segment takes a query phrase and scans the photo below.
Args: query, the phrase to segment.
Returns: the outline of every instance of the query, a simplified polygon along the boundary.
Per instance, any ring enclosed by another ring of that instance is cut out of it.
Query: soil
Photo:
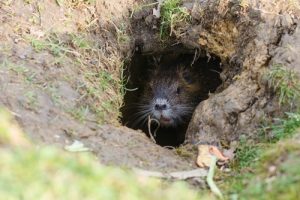
[[[279,108],[276,97],[266,84],[265,77],[266,71],[274,65],[280,64],[290,69],[298,68],[294,71],[299,71],[299,59],[292,51],[299,48],[298,30],[299,16],[300,12],[299,5],[294,4],[287,5],[285,1],[277,1],[273,6],[271,2],[262,2],[258,4],[249,1],[246,5],[231,1],[222,1],[218,4],[212,4],[207,1],[202,1],[199,5],[195,4],[191,10],[192,15],[197,20],[187,30],[180,39],[183,43],[192,43],[203,49],[220,57],[224,65],[224,69],[221,76],[223,79],[223,86],[219,88],[219,93],[215,93],[207,100],[201,103],[196,110],[190,124],[187,134],[188,142],[197,143],[211,143],[228,146],[231,141],[238,140],[242,134],[251,137],[256,137],[261,123],[267,121],[284,110],[283,108]],[[289,45],[292,50],[286,50]]]
[[[78,1],[78,4],[65,4],[59,5],[54,1],[1,1],[0,6],[0,79],[1,91],[0,104],[8,109],[14,116],[28,136],[32,140],[39,146],[47,144],[63,147],[72,144],[74,140],[79,140],[89,147],[103,164],[116,165],[141,168],[149,170],[168,171],[186,170],[195,168],[194,162],[187,161],[179,156],[174,152],[154,144],[142,133],[120,126],[118,121],[119,113],[119,108],[122,102],[119,85],[115,84],[114,80],[119,82],[121,65],[123,60],[130,55],[131,41],[126,39],[126,33],[129,22],[129,8],[133,8],[133,1],[99,1],[91,6],[83,1]],[[76,46],[72,39],[75,35],[85,39],[90,42],[89,46],[82,48]],[[109,74],[108,84],[96,76],[87,76],[103,71]],[[97,91],[91,95],[87,90]],[[102,103],[109,101],[109,105]],[[105,83],[107,87],[101,88]]]
[[[123,100],[122,69],[125,60],[131,57],[136,47],[146,54],[170,51],[193,52],[197,54],[214,54],[221,59],[223,66],[221,77],[223,82],[216,92],[198,106],[190,123],[187,133],[187,143],[209,143],[227,145],[244,134],[253,136],[260,122],[272,116],[280,111],[275,94],[270,91],[264,79],[264,72],[271,66],[278,63],[299,72],[300,59],[298,55],[300,46],[299,21],[299,7],[279,0],[274,3],[270,1],[259,3],[249,1],[245,6],[236,1],[183,1],[192,16],[192,22],[178,25],[169,41],[161,43],[158,33],[159,20],[151,14],[152,6],[141,10],[135,8],[143,1],[126,0],[98,1],[94,4],[89,4],[85,1],[63,1],[41,1],[35,0],[17,1],[5,0],[0,2],[0,86],[1,92],[0,105],[6,107],[15,117],[29,137],[39,145],[49,144],[63,147],[78,139],[91,148],[101,163],[163,171],[186,170],[194,168],[194,160],[184,159],[174,152],[156,145],[141,133],[119,125],[120,109]],[[176,50],[171,44],[182,43],[184,47]],[[136,11],[130,19],[131,9]]]
[[[154,34],[158,20],[154,18],[152,24],[145,23],[142,19],[148,22],[149,10],[143,10],[133,15],[133,24],[141,29],[133,30],[136,34],[135,38],[142,50],[145,54],[168,51],[173,48],[174,44],[181,43],[185,48],[176,51],[194,51],[194,55],[216,55],[222,60],[222,71],[221,76],[223,83],[208,99],[200,103],[195,111],[186,134],[186,143],[199,144],[214,144],[219,146],[228,147],[232,141],[239,140],[240,136],[256,137],[261,123],[269,121],[272,117],[280,115],[285,108],[279,107],[277,97],[268,85],[265,76],[269,68],[275,65],[280,65],[299,72],[297,53],[299,48],[298,29],[300,9],[299,4],[288,4],[284,1],[276,1],[276,3],[261,1],[257,2],[221,1],[211,1],[183,1],[183,5],[190,13],[193,19],[188,23],[176,23],[176,29],[172,31],[170,40],[165,41],[165,46],[156,44],[158,35]]]

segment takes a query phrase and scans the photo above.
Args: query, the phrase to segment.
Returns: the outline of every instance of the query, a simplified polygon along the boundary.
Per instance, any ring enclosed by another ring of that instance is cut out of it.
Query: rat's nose
[[[156,103],[158,104],[155,104],[154,108],[156,109],[154,110],[163,111],[161,110],[166,110],[167,109],[167,105],[166,104],[162,104]]]
[[[155,98],[154,105],[154,110],[159,111],[167,110],[169,106],[168,100],[164,98],[157,98],[156,100]]]

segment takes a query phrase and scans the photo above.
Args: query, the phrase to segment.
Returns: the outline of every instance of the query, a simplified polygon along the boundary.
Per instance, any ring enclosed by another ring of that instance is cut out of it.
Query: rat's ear
[[[190,66],[186,67],[187,66],[179,66],[179,67],[178,71],[180,76],[183,80],[185,82],[188,84],[193,84],[195,81],[195,74],[192,73],[195,73]]]
[[[155,66],[155,67],[159,67],[161,62],[161,56],[153,56],[153,62]]]
[[[160,64],[161,60],[161,56],[152,56],[147,58],[147,69],[145,71],[147,76],[149,77],[149,75],[154,76],[158,73],[161,63]]]
[[[192,71],[184,71],[182,75],[182,78],[189,84],[193,84],[195,81],[195,79],[192,73],[190,72]]]
[[[161,60],[161,56],[150,56],[152,57],[148,57],[147,60],[149,66],[151,66],[151,68],[158,68],[160,66]]]

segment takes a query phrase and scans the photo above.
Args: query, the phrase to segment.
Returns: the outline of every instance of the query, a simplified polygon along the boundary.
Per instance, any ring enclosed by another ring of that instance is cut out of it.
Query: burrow
[[[158,144],[165,146],[177,146],[184,143],[201,144],[214,144],[220,146],[228,146],[233,141],[238,140],[241,136],[256,137],[257,129],[262,121],[280,113],[275,93],[270,90],[264,77],[268,68],[277,63],[280,49],[285,41],[280,41],[284,35],[293,35],[296,29],[295,23],[296,19],[292,19],[289,23],[281,24],[274,23],[280,19],[275,15],[267,15],[255,9],[253,5],[245,9],[237,3],[232,2],[213,4],[203,2],[195,3],[184,2],[181,6],[190,14],[189,20],[178,23],[168,30],[168,38],[162,41],[160,32],[161,20],[153,15],[153,7],[146,7],[133,13],[131,17],[131,25],[134,44],[133,55],[126,65],[125,72],[127,92],[124,99],[122,124],[137,129],[128,123],[134,113],[125,111],[131,104],[138,102],[141,90],[148,84],[149,77],[149,70],[153,64],[150,60],[155,56],[167,61],[184,62],[199,68],[204,67],[214,73],[206,74],[206,78],[210,79],[214,86],[203,96],[207,96],[200,101],[185,129],[180,130],[184,135],[184,139],[174,139],[173,130],[169,133],[162,134],[156,138]],[[275,33],[270,35],[270,30]],[[142,131],[147,132],[147,127]]]
[[[187,162],[169,151],[154,144],[143,134],[118,125],[118,109],[122,101],[121,97],[125,87],[126,93],[124,102],[126,107],[130,102],[130,95],[136,93],[135,89],[147,85],[147,79],[142,77],[148,75],[153,58],[182,62],[191,67],[199,69],[204,68],[211,73],[206,78],[216,85],[202,94],[206,97],[199,102],[182,132],[184,137],[174,143],[173,137],[166,137],[157,142],[163,146],[177,146],[181,144],[214,144],[226,147],[233,141],[243,136],[255,137],[259,126],[263,120],[270,119],[285,109],[278,106],[277,97],[264,76],[273,65],[280,65],[299,71],[299,46],[300,37],[297,18],[299,11],[291,7],[282,0],[276,2],[277,8],[270,2],[255,4],[249,1],[247,5],[241,5],[239,1],[179,1],[177,8],[187,14],[185,20],[170,24],[164,37],[160,36],[162,19],[152,9],[158,9],[158,1],[96,1],[96,5],[90,4],[91,9],[84,9],[80,16],[76,14],[76,25],[82,18],[82,24],[86,23],[84,16],[90,16],[95,25],[88,24],[89,32],[83,32],[96,44],[83,65],[75,62],[79,54],[67,55],[66,63],[57,66],[52,64],[56,59],[47,48],[39,52],[35,52],[28,41],[24,47],[14,38],[14,24],[5,23],[4,30],[8,26],[12,32],[1,38],[13,46],[21,46],[21,50],[16,53],[13,47],[8,57],[25,63],[35,72],[39,69],[40,78],[49,84],[49,80],[64,82],[74,98],[63,97],[67,88],[54,85],[70,108],[84,108],[84,115],[88,110],[88,120],[81,121],[54,103],[57,96],[53,91],[46,92],[38,85],[39,93],[48,100],[48,108],[41,100],[39,109],[35,112],[20,105],[18,91],[23,95],[24,90],[14,90],[8,87],[3,93],[2,103],[12,111],[26,117],[18,119],[27,134],[49,143],[58,143],[63,146],[71,143],[74,139],[83,141],[100,159],[102,163],[122,165],[153,169],[185,169],[191,162]],[[20,17],[25,10],[31,15],[31,5],[21,5],[13,5],[18,8]],[[68,48],[74,50],[74,45],[61,34],[57,34]],[[3,73],[1,81],[5,83],[8,77],[13,83],[16,78]],[[97,91],[88,96],[89,89],[90,84],[96,87]],[[64,14],[62,9],[52,1],[51,6]],[[36,26],[48,32],[48,24],[42,23],[43,27]],[[134,86],[135,78],[142,79],[142,83]],[[59,15],[49,21],[49,25],[59,19]],[[40,62],[34,55],[38,54],[44,61]],[[50,72],[45,73],[44,60]],[[53,9],[45,9],[45,17]],[[122,78],[122,62],[126,60]],[[28,55],[28,59],[24,59],[23,51]],[[103,77],[107,83],[101,86]],[[64,71],[71,72],[67,78]],[[125,112],[122,124],[126,123]],[[32,29],[25,27],[24,33]],[[125,86],[120,88],[122,79]],[[7,40],[6,36],[11,36],[12,40]],[[21,16],[22,22],[28,20]],[[65,30],[59,26],[58,31]],[[96,117],[99,113],[101,120]],[[92,74],[92,78],[85,76]],[[98,108],[89,110],[85,108]],[[13,15],[8,19],[13,20]],[[55,119],[49,122],[49,118]]]
[[[152,137],[156,143],[162,146],[173,147],[177,147],[186,141],[188,127],[192,114],[185,123],[184,128],[180,127],[168,128],[165,129],[160,127],[154,137],[150,127],[157,125],[152,123],[149,128],[149,120],[146,120],[147,116],[139,114],[143,112],[137,107],[143,99],[143,94],[149,84],[149,81],[155,78],[152,72],[155,68],[165,68],[171,65],[171,70],[176,71],[176,67],[182,64],[189,68],[195,68],[200,69],[195,72],[200,74],[196,77],[200,79],[204,77],[207,81],[200,86],[206,89],[199,95],[203,97],[197,102],[198,104],[208,99],[214,94],[222,92],[228,85],[236,74],[240,73],[241,65],[236,62],[230,62],[226,59],[220,59],[225,55],[219,55],[212,51],[200,45],[188,44],[192,41],[183,41],[176,37],[176,32],[172,33],[163,39],[160,30],[161,20],[154,17],[152,12],[152,8],[145,8],[137,12],[134,12],[131,19],[131,24],[133,35],[132,39],[134,44],[131,58],[126,63],[124,69],[124,76],[126,93],[124,97],[124,104],[121,110],[122,114],[121,121],[123,125],[136,130],[142,130],[148,137]],[[219,48],[220,43],[215,43],[215,48]],[[175,98],[171,94],[167,94],[168,98]],[[189,33],[188,27],[184,27],[185,31]],[[189,26],[183,22],[182,26]],[[154,66],[159,62],[158,67]],[[233,49],[227,49],[229,52]],[[167,29],[168,33],[171,30]],[[155,98],[155,95],[150,97]],[[150,100],[148,103],[151,104]]]
[[[139,44],[131,59],[127,64],[124,73],[126,84],[126,93],[124,97],[124,105],[121,109],[122,113],[122,121],[123,125],[136,130],[141,129],[149,138],[153,131],[153,129],[149,135],[149,128],[155,129],[157,125],[152,122],[150,126],[147,117],[151,117],[151,112],[145,115],[143,111],[150,109],[154,109],[152,104],[155,98],[159,98],[158,94],[147,93],[146,98],[144,93],[151,81],[161,78],[160,75],[153,74],[153,71],[157,69],[159,74],[166,68],[170,68],[171,71],[176,71],[179,65],[184,65],[186,73],[191,72],[200,73],[195,75],[195,79],[201,79],[199,84],[201,90],[198,94],[196,105],[210,97],[208,95],[222,90],[222,81],[220,77],[222,70],[222,64],[220,60],[217,56],[205,54],[194,49],[188,49],[179,44],[165,49],[160,52],[143,53],[143,45]],[[158,129],[153,137],[156,143],[162,146],[177,147],[184,143],[184,139],[188,124],[192,115],[192,112],[185,121],[174,127],[157,127]],[[180,98],[171,91],[164,90],[162,85],[157,86],[157,89],[163,90],[165,98],[169,101],[173,99],[177,98],[170,109],[176,110],[175,109],[181,106]],[[171,87],[176,83],[171,82],[166,86]],[[166,73],[166,78],[174,74]],[[182,90],[181,86],[177,86],[177,90]],[[192,105],[192,102],[188,102],[187,105]],[[160,83],[163,80],[156,80]],[[187,91],[186,95],[190,95]],[[152,100],[144,100],[149,98]]]

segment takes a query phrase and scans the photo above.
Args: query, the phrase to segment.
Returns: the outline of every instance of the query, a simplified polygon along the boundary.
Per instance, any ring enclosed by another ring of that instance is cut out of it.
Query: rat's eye
[[[148,90],[151,91],[153,90],[153,83],[150,83],[148,86]]]
[[[192,74],[188,72],[184,72],[183,74],[183,78],[188,84],[192,84],[194,82]]]
[[[181,92],[181,88],[179,87],[177,87],[176,92],[176,94],[180,94]]]

